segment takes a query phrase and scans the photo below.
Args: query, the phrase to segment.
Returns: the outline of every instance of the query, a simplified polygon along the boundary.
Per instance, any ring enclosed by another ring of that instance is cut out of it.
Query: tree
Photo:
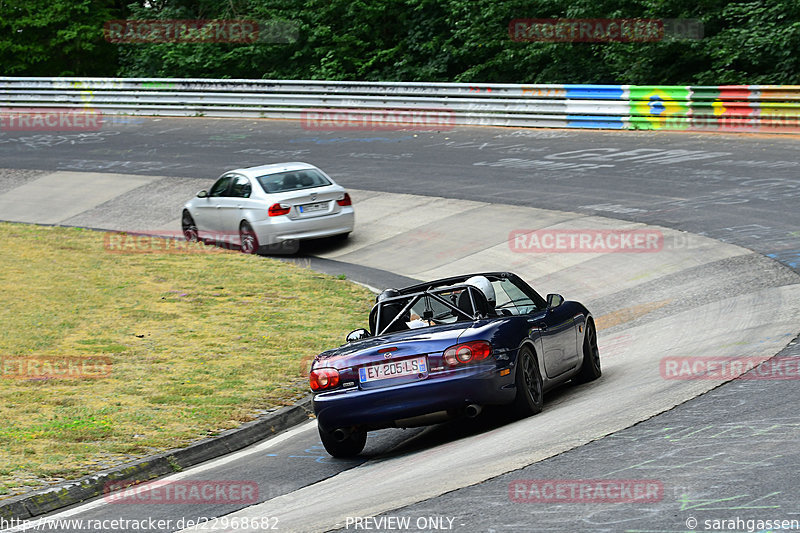
[[[800,2],[793,0],[249,0],[143,0],[123,6],[123,0],[0,0],[0,61],[7,75],[110,75],[144,77],[245,78],[532,83],[592,83],[654,85],[727,84],[800,84]],[[614,18],[694,19],[701,21],[706,34],[699,40],[667,38],[656,42],[520,42],[511,39],[508,32],[509,21],[521,18],[609,19]],[[110,43],[102,37],[103,22],[117,18],[142,19],[249,19],[261,23],[260,39],[254,42],[188,42]],[[289,39],[276,38],[269,28],[288,28]]]
[[[126,11],[114,0],[1,0],[0,5],[0,62],[6,75],[39,76],[95,76],[114,75],[118,67],[116,46],[104,40],[103,26],[106,21],[125,17]]]

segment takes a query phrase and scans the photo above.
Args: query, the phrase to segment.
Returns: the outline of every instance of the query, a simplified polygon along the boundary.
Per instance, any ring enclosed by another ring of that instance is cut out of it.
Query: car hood
[[[457,344],[460,336],[468,329],[473,326],[473,322],[459,322],[459,323],[427,327],[393,333],[375,337],[370,337],[344,345],[338,348],[326,351],[316,356],[314,366],[320,366],[331,367],[339,369],[364,364],[384,358],[384,354],[378,351],[384,348],[396,348],[390,352],[392,360],[407,356],[443,352],[447,347]]]

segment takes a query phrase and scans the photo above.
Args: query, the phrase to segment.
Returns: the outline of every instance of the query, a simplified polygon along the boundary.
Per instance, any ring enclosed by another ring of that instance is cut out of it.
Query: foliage
[[[103,24],[108,20],[125,18],[127,12],[113,0],[0,0],[0,64],[5,76],[48,76],[115,75],[117,68],[116,47],[103,38]]]
[[[0,38],[0,59],[8,75],[115,74],[119,76],[481,82],[528,83],[721,84],[800,84],[800,3],[796,0],[281,0],[149,0],[122,6],[112,0],[0,0],[0,24],[6,30]],[[697,19],[703,23],[704,37],[698,40],[668,38],[657,42],[577,43],[515,42],[509,36],[508,23],[516,18],[632,18]],[[113,18],[145,19],[247,19],[276,22],[296,28],[296,37],[282,43],[263,35],[257,42],[149,43],[109,43],[102,40],[102,23]]]

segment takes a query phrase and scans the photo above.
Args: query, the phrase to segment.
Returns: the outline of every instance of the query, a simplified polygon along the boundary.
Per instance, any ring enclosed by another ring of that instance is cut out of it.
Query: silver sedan
[[[196,197],[185,204],[182,215],[182,227],[185,238],[191,241],[200,240],[238,246],[244,253],[275,252],[296,252],[299,240],[329,237],[346,238],[354,226],[354,211],[349,193],[320,169],[307,163],[291,162],[238,169],[224,173],[209,190],[201,190]]]

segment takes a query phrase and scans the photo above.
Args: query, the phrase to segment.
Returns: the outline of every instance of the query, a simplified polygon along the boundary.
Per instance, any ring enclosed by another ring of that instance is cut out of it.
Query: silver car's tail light
[[[268,212],[268,216],[276,216],[285,215],[289,213],[291,209],[290,205],[276,203],[269,207]]]
[[[337,200],[337,204],[340,206],[350,206],[352,205],[352,201],[349,194],[348,193],[344,193],[343,197]]]

